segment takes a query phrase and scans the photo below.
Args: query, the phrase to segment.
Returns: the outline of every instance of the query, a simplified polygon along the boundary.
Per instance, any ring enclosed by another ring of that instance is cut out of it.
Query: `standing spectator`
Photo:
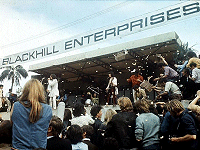
[[[55,149],[62,150],[72,150],[71,141],[70,143],[69,139],[63,139],[59,137],[60,134],[63,129],[63,124],[62,120],[58,117],[57,116],[53,116],[50,122],[47,135],[48,136],[47,139],[47,150],[57,150]]]
[[[98,150],[98,147],[91,142],[91,139],[94,133],[94,128],[90,125],[85,125],[80,128],[83,130],[83,141],[82,139],[83,143],[84,143],[88,145],[88,150]]]
[[[163,76],[159,78],[154,79],[154,81],[156,81],[160,79],[161,78],[166,78],[168,82],[169,81],[174,82],[178,80],[179,76],[179,75],[175,70],[163,63],[159,63],[158,66],[159,69],[164,71],[164,76]]]
[[[50,77],[49,79],[48,77],[48,86],[47,90],[49,93],[49,98],[50,96],[49,102],[50,106],[54,109],[56,109],[56,97],[59,96],[58,83],[58,79],[57,81],[56,76],[55,74],[51,74]]]
[[[100,127],[102,124],[101,118],[102,116],[102,107],[98,105],[93,105],[95,106],[92,106],[90,113],[91,114],[94,121],[95,121],[93,125],[92,125],[94,129],[94,134],[92,140],[92,142],[100,148],[101,147],[103,143],[102,144],[103,140],[101,134]]]
[[[42,84],[36,79],[30,79],[25,85],[21,96],[18,102],[15,102],[12,109],[11,114],[11,121],[13,122],[12,135],[12,140],[13,148],[18,149],[25,149],[29,150],[36,148],[46,148],[47,142],[47,132],[52,115],[52,110],[50,106],[46,104],[45,103],[45,92]]]
[[[160,121],[159,117],[152,113],[150,113],[149,106],[148,102],[145,100],[140,100],[135,103],[135,106],[137,110],[140,115],[136,118],[136,125],[135,132],[136,140],[140,142],[142,142],[142,150],[160,150],[160,142],[159,135],[160,125]]]
[[[133,74],[128,80],[127,78],[127,82],[132,83],[132,88],[136,85],[140,86],[140,83],[143,82],[144,79],[143,78],[139,73],[139,70],[136,70]],[[134,97],[135,91],[136,90],[132,89],[133,99]],[[134,99],[134,102],[136,102],[136,99]]]
[[[120,148],[130,149],[136,147],[136,143],[135,136],[134,131],[135,133],[135,123],[136,115],[134,111],[133,112],[133,108],[131,100],[127,97],[122,97],[118,99],[118,104],[121,110],[118,114],[114,115],[110,121],[108,122],[106,131],[105,132],[105,138],[110,137],[111,137],[115,138],[118,142]]]
[[[191,62],[190,67],[192,71],[192,78],[191,78],[195,83],[196,88],[195,91],[196,93],[199,89],[200,91],[200,69],[197,68],[197,64],[196,63],[192,63]]]
[[[189,61],[186,67],[189,68],[191,63],[196,63],[197,64],[197,68],[199,68],[200,70],[200,60],[197,56],[195,52],[191,51],[189,51],[186,55],[189,59]]]
[[[173,100],[169,102],[169,110],[171,115],[176,118],[179,118],[180,121],[177,127],[177,133],[176,137],[173,137],[170,139],[172,143],[174,148],[177,149],[193,150],[197,150],[197,130],[195,122],[193,118],[184,108],[181,102],[177,100]]]
[[[83,104],[81,103],[76,103],[73,109],[73,113],[72,111],[74,117],[72,118],[71,123],[73,125],[77,124],[78,125],[81,127],[84,125],[89,125],[94,124],[94,121],[91,116],[87,114]]]
[[[82,142],[83,136],[83,132],[80,126],[78,125],[72,125],[68,128],[67,133],[67,140],[68,138],[71,142],[72,146],[72,150],[88,150],[88,145]]]

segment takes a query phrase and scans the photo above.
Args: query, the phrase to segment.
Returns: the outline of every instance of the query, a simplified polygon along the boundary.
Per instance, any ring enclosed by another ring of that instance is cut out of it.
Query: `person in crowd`
[[[143,76],[141,76],[139,71],[137,68],[134,73],[133,71],[133,75],[128,79],[127,78],[127,82],[132,83],[132,88],[136,85],[140,86],[140,85],[143,81],[144,80]],[[135,91],[136,90],[132,89],[133,99],[134,97]],[[136,99],[134,99],[134,102],[136,102]]]
[[[49,93],[49,98],[50,96],[49,102],[50,106],[54,109],[56,109],[56,97],[59,96],[58,83],[58,79],[57,81],[56,76],[55,74],[51,74],[50,77],[49,79],[48,77],[48,85],[47,90]]]
[[[187,65],[185,66],[188,68],[190,68],[190,64],[192,63],[196,63],[197,64],[197,68],[199,68],[200,70],[200,60],[197,56],[195,52],[191,51],[188,51],[186,55],[189,59],[189,61]]]
[[[83,140],[83,132],[80,126],[78,125],[72,125],[68,128],[67,133],[67,140],[68,138],[71,142],[72,146],[72,150],[88,150],[88,145],[84,143],[83,144],[82,138]]]
[[[172,142],[173,146],[174,149],[197,150],[197,130],[195,122],[193,118],[183,106],[181,102],[178,100],[173,100],[169,102],[169,106],[168,108],[171,115],[176,118],[179,118],[179,123],[176,130],[176,135],[175,137],[171,137],[170,140]]]
[[[47,132],[52,115],[52,110],[50,106],[46,104],[45,103],[45,93],[43,85],[36,79],[30,79],[25,85],[21,96],[19,100],[20,101],[15,102],[11,111],[11,120],[13,124],[12,131],[12,142],[13,148],[18,149],[22,149],[31,150],[35,148],[46,148],[47,142]]]
[[[71,124],[72,114],[70,109],[65,109],[63,120],[63,123],[64,127],[62,131],[62,137],[65,138],[66,136],[66,132],[68,127],[72,125]]]
[[[197,103],[200,98],[200,90],[198,90],[197,93],[197,95],[195,99],[188,105],[188,109],[189,109],[196,113],[200,115],[200,106],[198,105],[197,104]]]
[[[134,131],[135,133],[135,125],[136,115],[134,111],[133,110],[133,106],[131,100],[127,97],[120,97],[118,100],[118,104],[121,110],[120,112],[113,116],[111,120],[108,122],[107,127],[105,133],[105,138],[109,137],[113,137],[114,138],[118,141],[119,147],[120,148],[130,149],[136,147],[136,143],[135,136]]]
[[[137,141],[142,143],[142,150],[160,150],[160,141],[159,137],[160,125],[160,120],[158,116],[152,113],[150,113],[149,106],[147,100],[138,100],[135,104],[137,111],[140,114],[136,119],[135,135]]]
[[[110,98],[112,98],[112,101],[113,105],[116,105],[116,100],[118,93],[117,83],[118,85],[117,80],[117,79],[114,74],[114,72],[109,72],[108,77],[109,75],[109,80],[108,84],[106,88],[106,92],[108,93],[107,98],[106,106],[107,105],[108,105],[110,101]]]
[[[165,87],[164,92],[161,92],[161,93],[157,95],[157,99],[162,99],[162,96],[167,95],[168,95],[169,99],[171,97],[177,97],[178,100],[181,100],[182,96],[181,92],[179,88],[175,83],[168,81],[164,78],[160,79],[158,83],[159,83],[160,86]]]
[[[2,120],[1,118],[0,129],[0,149],[6,150],[10,150],[11,149],[12,139],[12,124],[10,120]]]
[[[3,85],[0,85],[0,110],[3,106]]]
[[[94,93],[92,99],[93,104],[95,105],[99,105],[99,98],[98,98],[96,93]]]
[[[90,106],[93,104],[92,101],[92,94],[89,92],[87,92],[86,97],[85,105],[87,106],[91,105]]]
[[[87,114],[83,104],[81,103],[76,103],[74,107],[72,112],[73,114],[73,116],[71,120],[71,124],[74,125],[76,124],[80,126],[81,127],[84,125],[89,125],[94,124],[95,121],[93,120],[91,116]]]
[[[105,138],[103,146],[103,150],[120,150],[120,148],[118,147],[120,147],[118,142],[115,138],[111,137],[106,137],[108,138]]]
[[[192,75],[191,79],[195,82],[195,87],[196,87],[195,91],[196,93],[199,89],[200,91],[200,69],[197,68],[197,64],[195,63],[190,63],[190,67],[192,71]]]
[[[147,98],[145,90],[140,87],[141,86],[135,85],[133,87],[134,91],[135,89],[134,98],[136,101],[140,99],[146,99]]]
[[[189,99],[187,100],[193,99],[195,94],[195,90],[192,88],[190,87],[195,87],[195,85],[194,81],[190,79],[190,70],[188,68],[184,68],[186,69],[183,69],[182,76],[180,79],[179,86],[183,96],[183,99]]]
[[[110,123],[110,121],[115,114],[116,116],[117,112],[113,109],[109,109],[105,112],[104,121],[102,127],[103,130],[107,125],[109,121]]]
[[[154,81],[160,80],[162,78],[166,78],[168,82],[169,81],[174,82],[178,80],[179,76],[179,75],[175,70],[163,63],[159,63],[158,66],[158,68],[163,71],[164,71],[164,75],[160,77],[154,79]]]
[[[72,148],[71,143],[69,139],[64,139],[59,137],[60,134],[63,129],[63,124],[62,120],[58,117],[57,116],[53,116],[50,122],[47,134],[47,145],[46,149],[49,150],[57,150],[55,149],[62,150],[72,150]]]
[[[85,125],[81,127],[81,128],[83,132],[83,141],[82,139],[83,143],[84,143],[88,145],[88,150],[98,150],[98,147],[94,144],[91,142],[91,139],[94,133],[94,128],[90,125]]]
[[[94,124],[92,125],[94,129],[94,134],[92,140],[93,143],[99,147],[103,146],[102,145],[102,138],[101,134],[100,127],[101,126],[103,122],[101,121],[102,113],[102,107],[98,105],[93,105],[95,106],[92,106],[90,113],[92,116],[93,120],[95,120]]]

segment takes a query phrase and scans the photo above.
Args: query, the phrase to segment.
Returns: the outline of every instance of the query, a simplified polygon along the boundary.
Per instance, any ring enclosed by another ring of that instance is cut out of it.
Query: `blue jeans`
[[[143,147],[143,150],[160,150],[160,144],[156,144],[158,143],[154,144],[153,144],[146,147]]]

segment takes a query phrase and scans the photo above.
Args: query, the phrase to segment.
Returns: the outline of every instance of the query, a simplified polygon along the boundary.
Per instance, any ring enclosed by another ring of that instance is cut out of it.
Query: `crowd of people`
[[[127,97],[121,97],[117,98],[118,91],[117,84],[117,80],[112,73],[109,73],[109,81],[106,90],[112,89],[108,97],[107,104],[112,96],[114,105],[119,105],[120,110],[116,111],[114,108],[107,109],[103,118],[102,117],[103,107],[97,104],[91,106],[90,113],[87,113],[84,103],[79,102],[75,103],[72,109],[64,108],[64,113],[63,117],[52,115],[52,109],[56,109],[56,98],[59,94],[58,87],[58,82],[55,76],[52,74],[48,80],[48,86],[47,91],[50,98],[49,104],[46,103],[46,92],[41,82],[36,79],[32,79],[27,82],[24,87],[21,95],[18,100],[12,105],[10,120],[4,120],[0,115],[0,148],[4,149],[21,150],[101,150],[166,150],[170,149],[197,150],[200,148],[200,107],[197,102],[200,98],[200,78],[199,59],[195,57],[193,52],[193,57],[189,59],[186,66],[181,66],[183,70],[179,73],[170,67],[161,55],[162,62],[157,65],[164,72],[160,76],[151,80],[157,84],[149,86],[157,92],[156,100],[149,100],[145,92],[146,89],[141,86],[144,80],[137,69],[132,76],[127,81],[132,83],[134,102]],[[186,97],[191,100],[190,104],[185,108],[180,101]],[[147,82],[151,82],[149,77]]]

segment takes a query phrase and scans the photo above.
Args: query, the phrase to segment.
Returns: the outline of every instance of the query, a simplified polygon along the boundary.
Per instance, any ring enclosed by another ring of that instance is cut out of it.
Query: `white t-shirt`
[[[195,83],[200,83],[200,69],[196,68],[195,67],[192,71],[192,78],[195,79]]]
[[[173,94],[181,94],[181,92],[179,88],[175,83],[171,82],[166,82],[165,88],[165,92],[171,92]]]

